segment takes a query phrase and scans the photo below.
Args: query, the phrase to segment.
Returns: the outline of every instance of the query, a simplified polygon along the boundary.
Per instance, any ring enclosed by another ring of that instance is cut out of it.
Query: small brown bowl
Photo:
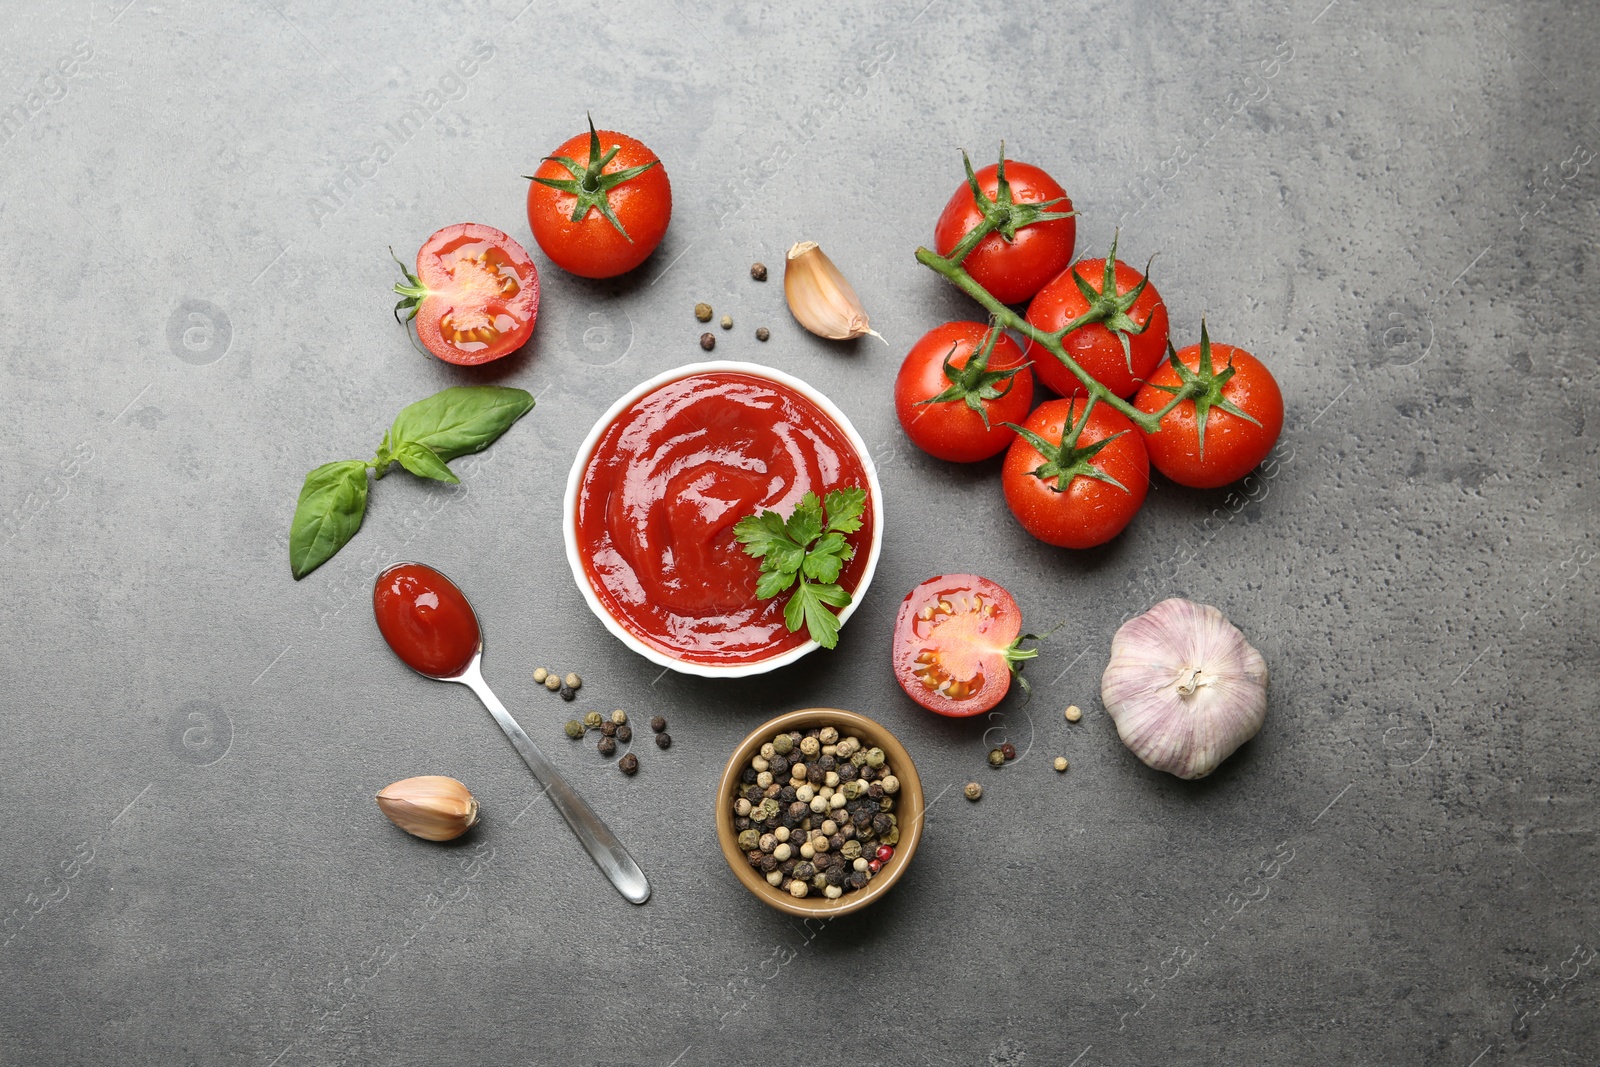
[[[918,773],[907,751],[884,726],[860,714],[833,708],[807,708],[781,715],[757,727],[737,746],[719,782],[716,803],[717,835],[724,855],[735,875],[753,894],[772,907],[797,916],[838,916],[859,910],[882,896],[894,885],[909,864],[919,843],[925,811],[924,796]],[[901,834],[894,855],[865,888],[830,900],[820,894],[797,899],[782,888],[769,885],[762,874],[750,865],[744,853],[739,849],[733,811],[735,788],[741,773],[764,743],[780,732],[831,726],[838,728],[842,736],[855,736],[868,746],[881,748],[901,785],[894,808]]]

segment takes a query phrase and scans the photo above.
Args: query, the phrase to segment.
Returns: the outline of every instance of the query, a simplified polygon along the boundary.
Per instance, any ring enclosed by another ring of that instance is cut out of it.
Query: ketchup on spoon
[[[374,610],[379,630],[393,651],[411,668],[431,678],[451,678],[464,672],[481,645],[481,633],[475,613],[461,591],[440,572],[421,564],[402,562],[379,575],[374,588]]]

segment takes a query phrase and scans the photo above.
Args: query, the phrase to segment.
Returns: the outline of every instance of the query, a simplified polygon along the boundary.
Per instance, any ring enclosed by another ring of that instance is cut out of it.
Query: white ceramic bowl
[[[602,434],[621,413],[644,396],[670,382],[701,373],[741,373],[783,384],[808,399],[835,423],[855,449],[866,474],[873,526],[866,564],[852,596],[852,602],[838,613],[841,623],[846,622],[863,600],[874,574],[881,551],[884,522],[881,487],[867,446],[845,415],[828,397],[795,376],[757,364],[732,361],[706,361],[681,366],[646,380],[619,398],[597,421],[581,445],[569,474],[563,508],[563,534],[567,558],[576,582],[589,607],[611,633],[630,649],[658,665],[683,673],[706,677],[741,677],[764,673],[793,662],[820,646],[813,639],[768,659],[734,664],[708,664],[684,661],[641,641],[605,608],[590,583],[579,552],[576,526],[577,504],[583,478],[594,450]]]

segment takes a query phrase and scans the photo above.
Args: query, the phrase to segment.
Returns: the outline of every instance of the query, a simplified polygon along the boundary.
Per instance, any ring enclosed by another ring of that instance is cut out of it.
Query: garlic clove
[[[432,841],[449,841],[459,836],[478,822],[479,810],[478,802],[461,782],[447,776],[419,776],[395,782],[381,790],[376,796],[377,803],[384,815],[399,828],[417,837]]]
[[[1260,730],[1265,718],[1268,671],[1262,656],[1216,608],[1173,597],[1125,623],[1113,638],[1110,660],[1102,677],[1102,698],[1124,744],[1149,766],[1189,780],[1204,777]]]
[[[803,327],[814,334],[831,340],[848,340],[869,334],[882,340],[882,336],[870,328],[869,320],[853,287],[815,241],[801,241],[792,246],[787,253],[784,279],[785,293],[792,314]]]

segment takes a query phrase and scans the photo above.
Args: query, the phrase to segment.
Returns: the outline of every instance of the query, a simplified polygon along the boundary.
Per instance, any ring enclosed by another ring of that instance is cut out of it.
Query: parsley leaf
[[[756,589],[757,598],[768,599],[792,589],[784,609],[785,624],[792,633],[805,625],[811,638],[827,649],[836,647],[840,624],[835,611],[851,604],[851,594],[836,583],[844,566],[855,554],[845,535],[861,530],[867,493],[857,486],[831,491],[824,501],[808,491],[787,520],[772,510],[742,518],[734,527],[736,537],[747,554],[762,561]]]

